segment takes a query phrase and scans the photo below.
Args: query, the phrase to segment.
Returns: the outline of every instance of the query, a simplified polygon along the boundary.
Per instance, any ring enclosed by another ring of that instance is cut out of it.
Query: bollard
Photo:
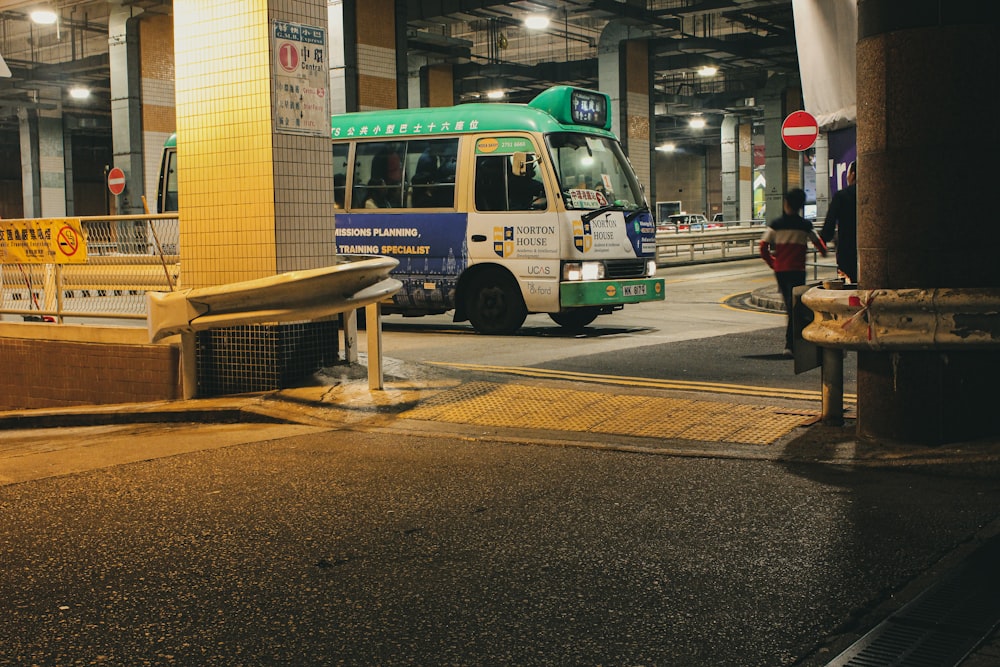
[[[836,348],[822,348],[822,412],[821,419],[823,423],[834,425],[843,425],[843,370],[844,354],[843,350]]]
[[[370,390],[384,390],[384,385],[382,344],[382,330],[380,305],[377,301],[365,306],[368,349],[368,385]]]
[[[822,367],[821,371],[822,383],[822,406],[821,421],[827,424],[840,426],[844,424],[843,413],[843,382],[844,350],[837,348],[822,348]],[[823,281],[823,289],[839,290],[846,288],[845,281],[841,279]]]
[[[180,333],[181,347],[180,345],[182,398],[186,400],[189,400],[197,397],[197,369],[196,336],[195,332],[191,331],[184,331]]]
[[[357,335],[358,309],[352,309],[341,314],[343,325],[343,341],[345,362],[352,364],[358,362],[358,342]]]

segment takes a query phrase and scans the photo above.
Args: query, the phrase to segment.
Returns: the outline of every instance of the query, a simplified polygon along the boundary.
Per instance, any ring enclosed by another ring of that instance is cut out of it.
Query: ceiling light
[[[542,30],[549,26],[549,17],[542,15],[529,15],[524,20],[525,27],[535,30]]]
[[[689,127],[693,129],[701,129],[706,126],[706,122],[704,118],[700,116],[692,116],[689,121]]]
[[[499,89],[495,89],[487,92],[487,98],[493,100],[502,99],[505,95],[504,91]]]
[[[49,9],[38,9],[31,11],[30,16],[31,20],[36,23],[42,25],[51,25],[56,23],[57,19],[57,14],[53,11]]]
[[[698,69],[697,72],[699,76],[706,77],[714,76],[718,71],[718,67],[709,65],[705,65]]]
[[[82,86],[75,86],[69,90],[69,93],[72,98],[80,100],[87,99],[90,95],[90,89]]]
[[[676,144],[668,142],[656,147],[656,150],[663,152],[672,152],[676,151]]]

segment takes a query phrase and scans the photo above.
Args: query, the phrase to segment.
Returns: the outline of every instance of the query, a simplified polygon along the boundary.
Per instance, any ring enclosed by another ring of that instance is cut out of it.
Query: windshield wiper
[[[610,204],[590,211],[581,215],[581,222],[588,222],[594,218],[605,213],[613,211],[624,211],[624,207],[616,204]]]

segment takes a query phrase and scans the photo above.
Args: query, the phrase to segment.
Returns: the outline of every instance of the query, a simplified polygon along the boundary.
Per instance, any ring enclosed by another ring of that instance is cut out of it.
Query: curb
[[[7,430],[34,429],[136,424],[143,423],[174,423],[193,422],[216,423],[297,423],[294,419],[282,417],[250,410],[247,403],[212,406],[194,401],[179,401],[173,404],[117,404],[109,406],[88,406],[63,409],[20,410],[0,413],[0,432]]]
[[[784,312],[784,301],[776,285],[767,287],[759,288],[750,293],[749,299],[749,303],[755,307],[765,310],[780,312]]]

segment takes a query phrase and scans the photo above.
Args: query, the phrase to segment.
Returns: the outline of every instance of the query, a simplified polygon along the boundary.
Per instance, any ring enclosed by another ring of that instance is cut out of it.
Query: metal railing
[[[25,320],[64,322],[65,318],[102,318],[146,320],[145,291],[170,291],[176,287],[180,278],[179,237],[178,215],[174,213],[133,216],[94,216],[80,217],[86,240],[87,262],[80,264],[0,264],[0,315],[19,316]]]
[[[656,235],[656,258],[658,266],[664,267],[674,264],[689,264],[752,258],[757,257],[759,252],[759,242],[766,228],[762,221],[744,222],[727,223],[726,228],[690,231],[684,232],[658,231]],[[833,258],[834,250],[831,246],[828,261],[820,261],[818,252],[810,245],[807,268],[811,269],[813,279],[819,279],[821,271],[827,273],[832,269],[835,278],[836,264]]]
[[[759,225],[734,225],[724,228],[682,232],[658,231],[656,235],[657,254],[656,258],[659,265],[681,262],[693,263],[697,261],[713,258],[722,260],[744,258],[755,256],[757,252],[757,245],[763,233],[764,227]],[[682,255],[681,248],[686,248]]]

